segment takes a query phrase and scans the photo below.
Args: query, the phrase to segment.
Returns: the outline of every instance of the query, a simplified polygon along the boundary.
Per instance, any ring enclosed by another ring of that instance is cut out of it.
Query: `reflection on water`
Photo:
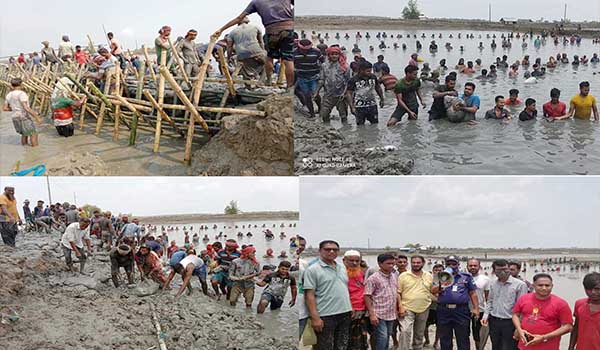
[[[173,231],[168,234],[170,240],[175,240],[179,246],[184,244],[184,234],[183,227],[188,228],[192,225],[193,229],[189,234],[191,243],[194,232],[200,236],[200,249],[204,249],[207,245],[202,242],[202,238],[206,233],[212,239],[207,243],[211,244],[216,241],[215,236],[221,232],[229,238],[237,239],[239,245],[252,244],[257,250],[257,258],[262,266],[266,264],[278,265],[280,260],[276,259],[266,262],[263,256],[268,248],[272,248],[276,257],[284,249],[289,257],[288,260],[293,258],[294,249],[289,249],[289,238],[298,234],[298,227],[289,227],[290,224],[298,226],[297,221],[283,220],[278,221],[208,222],[171,225],[179,228],[179,231]],[[256,315],[258,319],[264,326],[275,334],[288,337],[292,334],[297,334],[297,311],[287,306],[291,295],[290,290],[280,310],[271,312],[268,307],[263,315]],[[242,296],[238,302],[237,308],[251,314],[256,314],[256,310],[263,288],[256,285],[254,300],[252,309],[246,309]],[[263,232],[268,228],[274,233],[275,239],[269,241],[265,240]],[[237,232],[251,232],[254,237],[238,239]],[[229,308],[229,302],[221,299],[220,303]],[[209,226],[208,230],[199,230],[200,225]],[[285,232],[286,238],[280,239],[280,232]],[[224,244],[225,238],[218,240]],[[216,223],[217,229],[212,228]],[[249,223],[252,227],[248,228]],[[285,225],[282,229],[281,224]]]
[[[494,81],[481,82],[474,79],[479,72],[470,76],[458,74],[457,86],[462,87],[466,81],[474,81],[477,85],[476,94],[480,96],[482,104],[477,116],[480,123],[475,126],[450,123],[444,120],[429,122],[427,113],[432,102],[432,86],[424,83],[422,92],[427,108],[419,110],[419,120],[407,122],[405,118],[397,127],[387,128],[386,123],[396,106],[395,96],[391,92],[386,92],[386,105],[379,113],[379,124],[356,128],[353,116],[349,116],[350,125],[342,125],[339,118],[333,120],[332,125],[341,130],[348,138],[365,140],[369,147],[381,145],[395,145],[401,158],[415,158],[415,173],[424,174],[600,174],[600,152],[594,145],[599,133],[598,123],[576,120],[550,122],[544,121],[519,122],[517,118],[506,124],[497,121],[483,120],[484,112],[493,107],[495,95],[508,96],[508,89],[519,88],[521,101],[532,96],[537,102],[538,115],[541,115],[542,104],[548,101],[550,89],[556,87],[562,91],[561,100],[568,104],[570,98],[578,93],[578,83],[587,80],[591,85],[591,93],[600,96],[600,65],[590,64],[574,68],[569,64],[559,65],[556,69],[548,69],[547,75],[535,84],[523,84],[524,67],[519,68],[519,80],[508,79],[506,71],[498,70],[498,78]],[[350,50],[355,42],[355,38],[344,40],[344,33],[369,32],[372,38],[358,41],[364,57],[371,62],[376,62],[377,55],[383,54],[394,75],[400,78],[412,52],[416,52],[415,40],[420,40],[424,48],[418,53],[434,69],[438,67],[440,59],[445,58],[451,70],[462,56],[467,61],[481,58],[483,68],[489,68],[496,58],[506,54],[510,63],[528,54],[532,66],[538,56],[544,64],[552,54],[566,53],[571,61],[574,55],[591,57],[593,52],[600,52],[600,45],[594,45],[590,39],[583,39],[581,45],[556,45],[550,40],[539,48],[534,47],[533,40],[527,39],[530,48],[523,49],[519,46],[523,39],[513,39],[513,49],[490,49],[491,39],[486,38],[486,33],[473,32],[475,39],[465,39],[467,32],[462,31],[463,39],[457,39],[457,31],[441,31],[384,30],[389,34],[403,34],[403,39],[385,39],[387,45],[407,43],[407,51],[392,48],[380,49],[375,35],[382,30],[361,28],[338,32],[342,37],[339,41],[333,38],[338,30],[320,30],[322,36],[329,33],[328,45],[338,43]],[[440,51],[432,55],[427,49],[433,32]],[[447,51],[444,47],[445,42],[450,42],[455,50]],[[417,34],[418,39],[406,39],[406,33]],[[484,50],[477,49],[479,42],[483,42]],[[462,55],[458,48],[462,45],[466,49]],[[374,52],[367,49],[371,44],[375,47]],[[443,39],[438,39],[438,33],[443,33]],[[447,38],[450,33],[455,34],[453,39]],[[512,109],[513,113],[520,113],[520,109]],[[496,32],[498,44],[501,33]],[[427,38],[420,38],[423,31]]]

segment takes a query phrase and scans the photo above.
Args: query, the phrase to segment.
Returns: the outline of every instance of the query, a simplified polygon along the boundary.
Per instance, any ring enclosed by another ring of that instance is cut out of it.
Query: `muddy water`
[[[353,115],[349,117],[349,124],[342,124],[338,118],[332,121],[332,125],[340,130],[346,138],[364,140],[368,147],[391,145],[396,146],[398,157],[415,159],[413,174],[600,174],[600,152],[596,144],[600,133],[598,123],[578,120],[563,121],[550,123],[545,121],[519,122],[518,118],[506,124],[497,121],[483,120],[484,112],[494,106],[494,96],[501,94],[507,97],[509,89],[518,88],[523,102],[528,96],[536,99],[540,116],[542,104],[549,100],[549,90],[555,86],[562,91],[561,100],[566,102],[577,93],[579,82],[586,80],[591,83],[591,94],[600,95],[597,91],[600,85],[600,65],[590,64],[573,68],[570,64],[560,65],[556,68],[547,72],[546,77],[533,84],[525,84],[523,77],[524,68],[519,68],[520,76],[517,80],[509,79],[505,71],[499,70],[496,81],[482,82],[460,73],[456,84],[462,87],[466,81],[473,81],[477,84],[476,93],[481,99],[481,108],[477,115],[479,125],[453,124],[444,120],[429,122],[427,113],[432,102],[432,87],[425,84],[422,90],[428,108],[419,110],[419,120],[407,122],[406,118],[397,126],[389,128],[385,124],[396,107],[395,96],[386,92],[386,105],[379,113],[379,125],[356,128]],[[407,50],[389,48],[381,50],[377,47],[379,43],[375,36],[379,30],[375,28],[359,28],[351,30],[322,30],[321,34],[329,33],[328,45],[338,43],[350,50],[356,41],[352,33],[368,31],[372,36],[371,40],[361,39],[358,44],[367,60],[375,63],[377,55],[383,54],[394,75],[400,78],[412,52],[416,52],[416,40],[421,40],[424,48],[418,53],[433,69],[437,68],[441,59],[446,58],[448,67],[453,68],[462,56],[467,61],[481,58],[485,69],[498,57],[507,54],[510,64],[528,53],[532,65],[538,56],[545,63],[550,55],[566,52],[571,62],[574,54],[592,56],[592,52],[600,52],[600,45],[595,44],[589,39],[583,39],[581,45],[555,45],[550,41],[536,49],[532,40],[527,39],[528,49],[521,49],[522,40],[513,39],[513,49],[500,49],[500,40],[496,39],[499,47],[493,51],[490,47],[491,39],[486,38],[486,33],[474,32],[475,39],[465,39],[467,32],[462,30],[462,39],[457,39],[457,31],[441,31],[386,30],[387,34],[403,34],[403,39],[386,39],[386,45],[407,43]],[[439,48],[437,53],[431,54],[428,48],[433,33]],[[445,42],[450,42],[455,49],[447,51],[444,47]],[[348,31],[352,38],[346,41],[342,36]],[[342,37],[339,41],[332,38],[338,31]],[[483,41],[484,49],[480,51],[477,47]],[[459,49],[461,45],[466,49],[462,55]],[[299,28],[311,33],[310,28]],[[453,40],[448,38],[451,32],[454,36]],[[370,45],[376,48],[372,51],[368,50]],[[422,33],[426,33],[426,39],[421,38]],[[412,34],[410,39],[406,39],[406,34]],[[444,37],[437,38],[440,31]],[[418,39],[412,38],[417,33]]]
[[[172,225],[180,230],[169,233],[169,239],[174,240],[181,246],[184,242],[183,226],[187,228],[191,226],[195,229],[190,232],[190,243],[194,232],[198,233],[201,240],[205,233],[211,238],[209,243],[217,241],[214,237],[221,232],[229,238],[236,239],[239,245],[248,244],[254,245],[257,250],[257,258],[261,265],[269,264],[277,266],[280,259],[265,260],[263,256],[268,248],[273,249],[274,255],[278,256],[280,252],[285,250],[288,256],[288,260],[292,261],[294,254],[294,249],[289,249],[289,238],[300,233],[298,227],[289,227],[290,224],[298,226],[296,221],[283,220],[271,221],[263,221],[225,222],[200,222]],[[297,311],[288,305],[291,294],[288,289],[285,301],[280,310],[274,311],[267,309],[263,315],[256,315],[258,320],[274,333],[288,338],[291,334],[297,334]],[[237,308],[251,314],[255,314],[256,310],[263,288],[256,286],[254,300],[252,309],[246,311],[242,297],[238,301]],[[277,236],[271,241],[265,240],[262,232],[268,228]],[[251,232],[253,237],[238,240],[237,232]],[[199,231],[200,224],[209,226],[208,230]],[[287,238],[280,239],[280,232],[285,232]],[[204,249],[207,245],[200,241],[200,246]],[[220,302],[224,305],[230,305],[225,301]],[[211,228],[217,223],[218,229]],[[279,227],[283,223],[285,228]],[[218,241],[224,242],[225,238]],[[249,223],[252,227],[248,228]],[[234,228],[237,224],[238,229]]]

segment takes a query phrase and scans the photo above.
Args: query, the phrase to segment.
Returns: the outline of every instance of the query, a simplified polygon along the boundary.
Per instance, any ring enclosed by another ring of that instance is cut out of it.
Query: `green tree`
[[[402,15],[404,19],[419,19],[419,17],[423,14],[419,11],[418,7],[417,2],[416,0],[409,0],[407,6],[405,6],[402,12]]]
[[[239,209],[237,201],[235,201],[233,200],[228,203],[230,204],[226,206],[224,210],[224,213],[227,215],[235,215],[240,213],[240,209]]]

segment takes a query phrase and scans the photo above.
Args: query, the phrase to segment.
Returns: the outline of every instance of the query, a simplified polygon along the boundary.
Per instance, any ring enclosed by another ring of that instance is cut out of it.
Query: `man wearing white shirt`
[[[70,224],[66,229],[61,239],[62,248],[64,253],[67,266],[69,271],[74,271],[72,257],[71,253],[74,252],[75,256],[79,259],[80,267],[80,273],[83,274],[85,263],[87,258],[84,249],[84,240],[87,247],[87,251],[91,256],[91,244],[89,228],[90,220],[86,218],[82,218],[78,222]]]
[[[476,293],[478,298],[479,306],[470,305],[471,309],[478,307],[481,315],[483,315],[488,297],[490,288],[491,280],[488,276],[479,273],[481,269],[481,265],[479,259],[471,259],[468,261],[467,270],[472,276],[475,284],[477,288]],[[485,343],[485,339],[480,339],[481,324],[480,319],[472,317],[471,321],[473,337],[476,345],[475,349],[480,349],[481,340]]]

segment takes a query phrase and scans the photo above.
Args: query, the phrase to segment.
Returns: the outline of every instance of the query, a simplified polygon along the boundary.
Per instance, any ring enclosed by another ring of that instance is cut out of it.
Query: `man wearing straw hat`
[[[266,73],[268,81],[270,81],[274,68],[274,60],[277,59],[282,61],[285,68],[285,73],[288,89],[294,85],[294,60],[293,56],[294,44],[294,11],[292,7],[294,0],[252,0],[246,9],[237,17],[226,24],[214,33],[214,37],[220,37],[221,33],[229,28],[242,22],[246,16],[255,13],[259,15],[266,30],[264,41],[266,45],[268,58],[266,66]]]

